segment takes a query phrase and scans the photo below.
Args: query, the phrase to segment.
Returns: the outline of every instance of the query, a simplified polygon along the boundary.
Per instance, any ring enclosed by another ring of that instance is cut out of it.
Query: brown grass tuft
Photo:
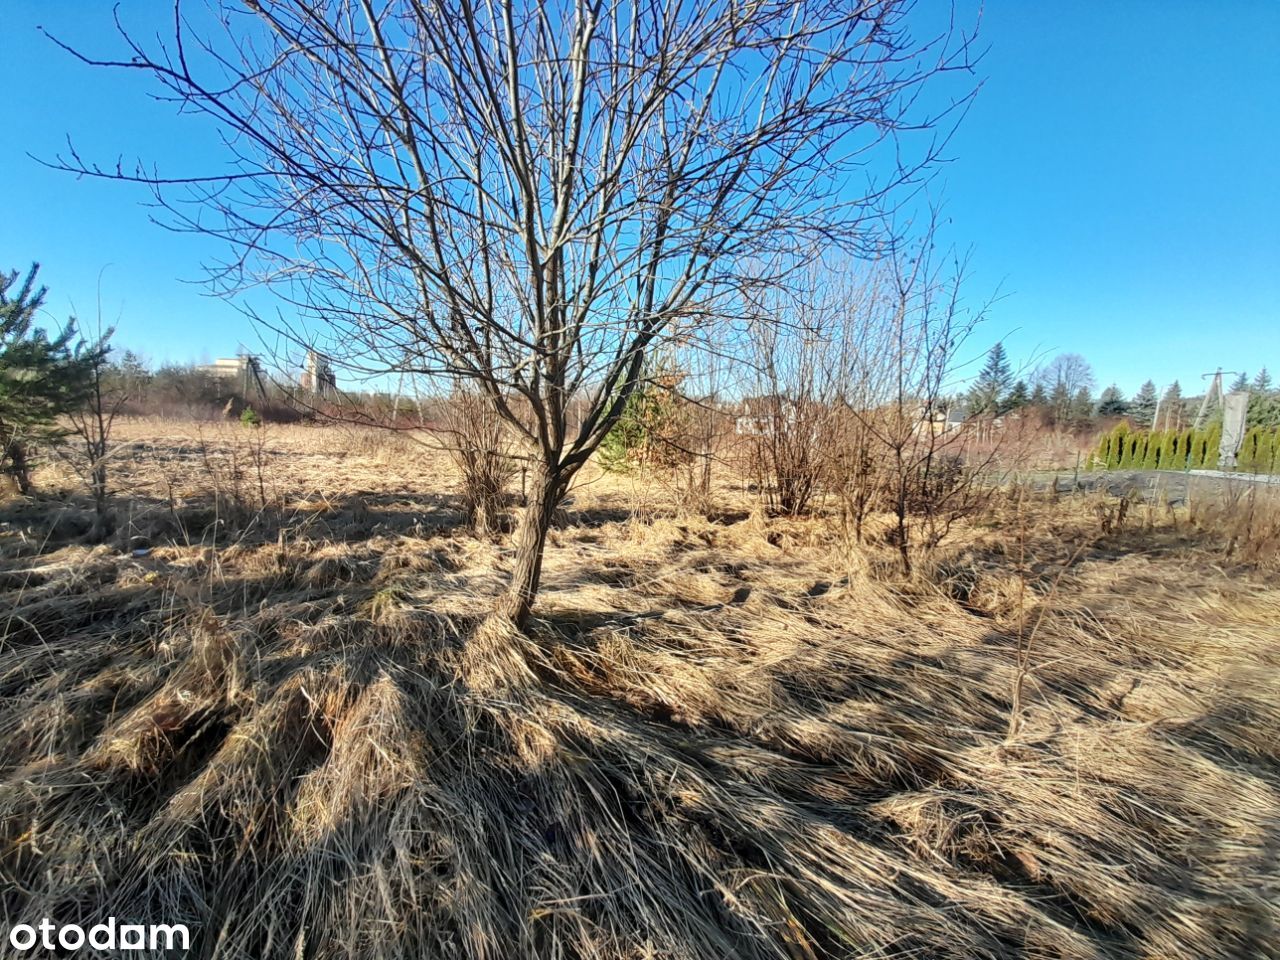
[[[63,542],[3,553],[4,640],[0,650],[0,905],[8,917],[92,923],[105,916],[191,925],[195,956],[218,960],[309,957],[611,960],[745,958],[1275,958],[1280,937],[1280,633],[1280,593],[1267,570],[1265,517],[1258,502],[1129,513],[1103,531],[1093,501],[1003,501],[908,578],[897,572],[891,544],[850,549],[825,518],[777,521],[726,510],[724,519],[627,514],[628,492],[604,483],[579,494],[576,524],[557,532],[529,637],[484,616],[504,586],[505,547],[430,523],[432,490],[380,491],[361,474],[361,506],[333,493],[334,510],[261,512],[231,536],[164,543],[142,558]],[[277,484],[282,504],[315,503],[314,489],[343,490],[331,474]],[[1026,658],[1019,659],[1019,625],[1039,624]],[[1010,736],[1012,692],[1021,673],[1021,722]],[[379,454],[350,451],[355,473]],[[329,443],[313,430],[298,445]]]

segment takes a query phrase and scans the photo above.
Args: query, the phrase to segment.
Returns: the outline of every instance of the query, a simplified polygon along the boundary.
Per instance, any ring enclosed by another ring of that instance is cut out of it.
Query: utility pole
[[[1199,429],[1208,409],[1211,396],[1216,396],[1220,405],[1223,400],[1222,384],[1223,370],[1219,367],[1215,372],[1202,374],[1202,379],[1212,378],[1209,388],[1205,393],[1192,429]],[[1232,375],[1238,375],[1239,371],[1225,371],[1225,373]]]

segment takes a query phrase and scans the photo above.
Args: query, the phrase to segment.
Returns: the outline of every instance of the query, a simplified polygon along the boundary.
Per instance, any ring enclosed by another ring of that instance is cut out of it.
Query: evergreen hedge
[[[1221,424],[1201,430],[1165,431],[1134,430],[1123,422],[1100,436],[1090,467],[1110,470],[1121,469],[1158,469],[1175,470],[1220,468]],[[1237,456],[1235,470],[1243,472],[1280,474],[1280,427],[1253,427],[1246,434]]]

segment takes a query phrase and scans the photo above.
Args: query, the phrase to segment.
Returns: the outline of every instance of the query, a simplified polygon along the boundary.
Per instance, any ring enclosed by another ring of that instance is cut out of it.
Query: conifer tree
[[[1204,467],[1206,461],[1208,449],[1207,441],[1209,435],[1204,431],[1193,431],[1188,463],[1189,469],[1199,469]]]
[[[1138,426],[1149,427],[1153,425],[1155,411],[1157,404],[1157,393],[1155,385],[1152,380],[1147,380],[1141,387],[1130,405],[1130,413],[1134,421]]]
[[[1231,384],[1229,388],[1229,392],[1237,392],[1244,391],[1249,389],[1249,380],[1246,372],[1240,372]]]
[[[89,397],[91,368],[105,355],[103,347],[73,352],[72,342],[76,335],[74,319],[52,334],[33,325],[48,289],[36,284],[39,265],[34,263],[19,285],[17,271],[0,274],[0,461],[24,494],[31,490],[31,445],[55,440],[66,433],[58,424],[59,417],[75,409]]]
[[[1122,462],[1127,439],[1127,432],[1126,425],[1122,422],[1104,435],[1108,438],[1108,450],[1107,463],[1108,469],[1118,468]]]
[[[1028,399],[1028,405],[1043,408],[1049,404],[1049,398],[1043,385],[1037,382],[1034,386]]]
[[[1238,469],[1252,473],[1255,469],[1259,435],[1261,431],[1256,426],[1247,431],[1237,456],[1236,464]]]
[[[1204,466],[1209,469],[1218,469],[1220,462],[1220,451],[1222,435],[1222,423],[1217,423],[1208,431],[1207,446],[1207,453],[1205,459]]]
[[[1247,425],[1267,428],[1280,426],[1280,391],[1275,390],[1271,375],[1264,366],[1255,377],[1250,388],[1250,396],[1247,411]]]
[[[1127,414],[1129,407],[1122,392],[1117,385],[1112,384],[1103,391],[1099,399],[1098,416],[1123,416]]]
[[[1176,430],[1180,429],[1182,416],[1182,391],[1179,381],[1175,380],[1166,391],[1160,405],[1161,420],[1164,428]]]
[[[1157,469],[1159,465],[1159,457],[1164,438],[1163,433],[1156,431],[1149,431],[1147,436],[1144,459],[1142,465],[1144,469]]]
[[[1101,465],[1103,469],[1113,469],[1113,458],[1112,453],[1116,438],[1110,430],[1100,436],[1095,454],[1088,465],[1092,468],[1096,464]]]
[[[1003,402],[1005,412],[1018,410],[1026,406],[1031,402],[1025,380],[1020,379],[1016,382]]]
[[[971,416],[995,415],[1005,412],[1000,406],[1012,380],[1012,373],[1002,342],[997,342],[989,351],[986,363],[980,372],[969,394],[969,412]]]
[[[1275,430],[1269,429],[1260,431],[1255,454],[1255,472],[1267,474],[1271,473],[1276,450],[1275,442],[1277,434]]]

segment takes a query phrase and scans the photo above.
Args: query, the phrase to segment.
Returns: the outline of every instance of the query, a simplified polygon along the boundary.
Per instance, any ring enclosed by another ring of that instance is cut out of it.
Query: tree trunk
[[[516,555],[510,585],[495,609],[495,616],[508,621],[522,632],[526,627],[533,602],[540,584],[543,556],[548,532],[569,478],[559,471],[539,465],[531,475],[528,498],[514,536]]]
[[[13,439],[6,444],[6,453],[10,463],[10,471],[18,486],[20,493],[26,495],[31,491],[30,466],[26,454],[25,445],[19,440]]]

